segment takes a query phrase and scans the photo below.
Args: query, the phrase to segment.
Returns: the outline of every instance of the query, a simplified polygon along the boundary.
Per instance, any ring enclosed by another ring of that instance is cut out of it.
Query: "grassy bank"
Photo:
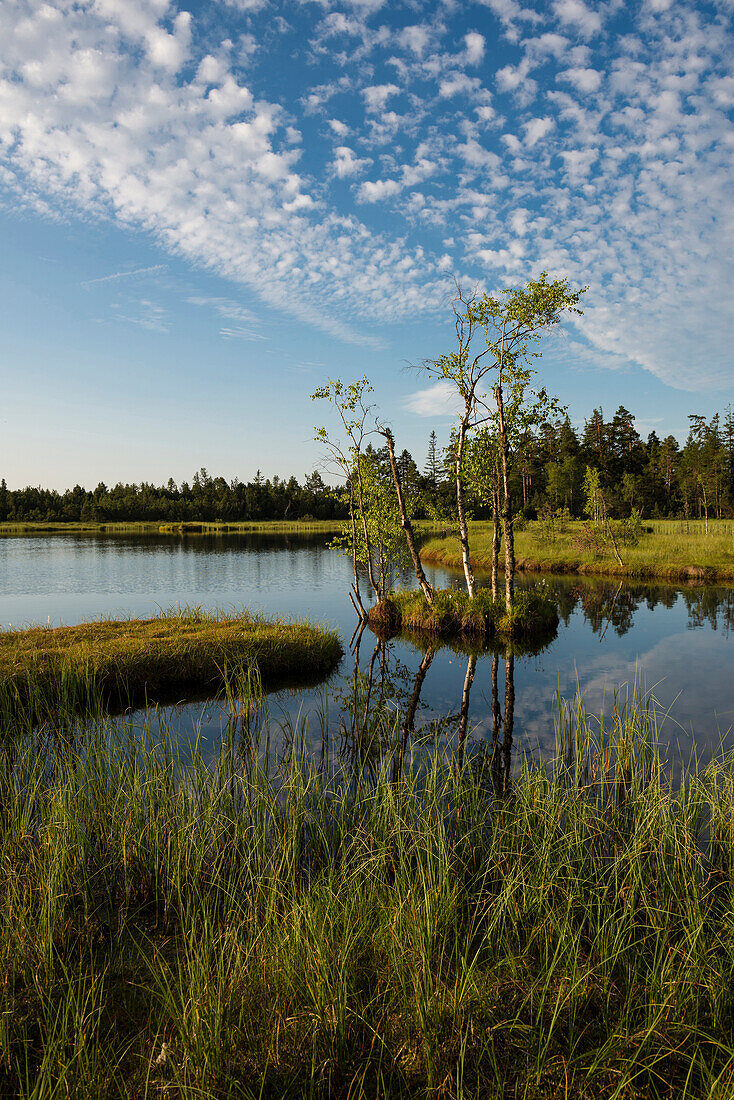
[[[39,522],[0,523],[0,537],[36,533],[40,534],[95,533],[115,535],[134,534],[189,534],[284,533],[339,533],[344,527],[344,521],[310,520],[288,521],[244,521],[240,522],[206,521],[180,521],[171,522],[157,520],[153,521],[106,523],[84,522],[55,523]]]
[[[620,566],[611,548],[599,556],[582,548],[583,523],[571,521],[564,530],[550,534],[536,521],[531,521],[514,535],[519,570],[597,574],[622,575],[632,577],[692,581],[734,580],[734,521],[709,521],[709,535],[705,534],[703,521],[645,521],[645,530],[637,546],[618,546],[624,565]],[[421,557],[424,561],[461,569],[461,557],[458,539],[454,537],[428,538],[421,548]],[[492,536],[491,523],[478,522],[471,524],[471,559],[476,570],[491,570]]]
[[[495,639],[538,639],[549,638],[554,634],[558,624],[558,613],[555,604],[541,593],[527,590],[517,592],[512,611],[508,614],[503,598],[494,602],[488,589],[480,589],[471,601],[464,590],[435,590],[433,603],[429,605],[422,592],[413,590],[393,592],[368,611],[370,626],[382,634],[391,635],[405,631],[412,634],[440,640],[464,639],[480,643]]]
[[[495,792],[490,758],[477,752],[460,763],[435,753],[428,768],[392,783],[388,766],[372,777],[334,778],[295,758],[268,776],[244,745],[227,742],[217,768],[196,760],[183,781],[171,746],[91,726],[75,748],[61,742],[45,755],[36,739],[6,743],[0,777],[0,952],[4,987],[0,1031],[0,1094],[27,1097],[435,1097],[726,1100],[734,1093],[734,871],[734,765],[730,759],[691,776],[679,790],[669,788],[649,740],[648,715],[634,708],[596,738],[581,712],[566,715],[564,748],[551,768],[527,765],[504,796]]]
[[[337,633],[306,624],[268,621],[244,611],[235,615],[213,614],[183,608],[147,620],[101,620],[68,627],[0,631],[0,690],[6,702],[15,698],[20,706],[46,712],[75,698],[81,706],[98,692],[118,706],[125,706],[186,691],[218,693],[223,690],[225,675],[245,666],[256,666],[263,685],[269,687],[288,682],[315,682],[333,670],[343,653]]]

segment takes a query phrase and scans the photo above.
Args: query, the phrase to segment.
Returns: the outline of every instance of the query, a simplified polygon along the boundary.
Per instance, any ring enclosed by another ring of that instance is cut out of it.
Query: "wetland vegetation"
[[[546,766],[529,758],[511,775],[504,765],[513,695],[506,686],[503,742],[447,746],[429,731],[406,745],[398,718],[376,727],[362,703],[374,684],[356,683],[354,723],[336,756],[310,752],[308,730],[292,727],[278,763],[262,751],[254,698],[232,699],[232,719],[214,760],[197,750],[183,764],[164,724],[151,729],[149,713],[111,723],[101,706],[83,721],[59,711],[55,722],[5,728],[0,762],[1,860],[0,940],[5,992],[0,1027],[0,1092],[18,1096],[345,1097],[362,1096],[693,1098],[725,1099],[734,1090],[734,860],[734,766],[730,757],[671,784],[657,750],[654,712],[639,696],[620,701],[601,729],[586,715],[580,699],[559,710],[557,756]]]
[[[734,1087],[734,874],[733,870],[734,766],[729,755],[679,774],[659,751],[654,708],[638,697],[618,702],[600,727],[576,699],[559,708],[557,748],[551,759],[530,755],[516,716],[516,646],[496,638],[490,658],[478,658],[476,645],[451,646],[464,683],[433,724],[421,703],[442,659],[426,632],[417,668],[397,668],[384,643],[363,631],[370,644],[331,689],[339,712],[329,731],[293,718],[283,727],[264,718],[255,675],[224,677],[226,723],[221,742],[180,737],[178,710],[147,709],[114,719],[98,678],[88,676],[84,712],[48,680],[47,705],[23,712],[3,704],[0,762],[0,942],[6,986],[0,1028],[0,1093],[19,1096],[352,1097],[361,1095],[475,1097],[728,1097]],[[550,577],[545,585],[564,622],[579,604],[598,636],[628,630],[641,602],[677,600],[676,591],[590,580],[580,588]],[[177,631],[213,631],[217,617],[182,612],[141,625],[139,643],[170,647]],[[721,594],[700,585],[684,593],[689,616],[721,618]],[[488,692],[489,735],[476,736],[469,703]],[[34,631],[5,634],[33,665]],[[102,623],[77,628],[81,654]],[[63,636],[41,628],[35,639]],[[14,694],[5,676],[5,704]]]
[[[710,521],[707,534],[703,521],[669,520],[645,521],[631,544],[619,539],[618,550],[623,560],[621,566],[609,539],[598,538],[588,523],[556,517],[550,521],[528,521],[515,525],[515,542],[518,570],[562,573],[603,574],[622,577],[679,580],[698,582],[734,579],[734,520]],[[457,536],[427,533],[421,547],[422,561],[457,568],[461,565],[461,554]],[[472,563],[477,571],[488,571],[492,568],[493,546],[493,526],[485,521],[472,524]]]
[[[215,695],[223,691],[228,679],[236,679],[243,669],[256,668],[261,683],[268,687],[319,681],[336,667],[342,655],[342,645],[336,632],[307,624],[268,620],[245,611],[231,614],[211,613],[195,608],[176,608],[149,619],[100,620],[67,627],[40,627],[0,631],[0,700],[9,713],[18,708],[46,716],[73,699],[83,708],[99,693],[119,709],[183,692]]]
[[[403,631],[416,635],[424,634],[439,640],[464,639],[480,644],[517,638],[551,639],[558,624],[557,604],[545,593],[527,590],[517,594],[509,614],[503,599],[493,597],[490,589],[479,589],[472,600],[461,589],[435,590],[430,605],[421,592],[413,590],[390,592],[368,612],[368,620],[372,628],[390,635]]]

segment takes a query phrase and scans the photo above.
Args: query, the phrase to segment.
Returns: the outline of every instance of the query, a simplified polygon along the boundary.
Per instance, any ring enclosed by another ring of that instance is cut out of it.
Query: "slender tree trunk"
[[[401,521],[401,525],[404,530],[416,577],[428,603],[433,604],[433,590],[424,573],[416,544],[413,529],[405,505],[399,473],[395,456],[393,435],[389,429],[384,429],[380,431],[386,440],[391,470],[396,493]]]
[[[492,552],[492,566],[491,579],[493,600],[497,600],[499,593],[499,555],[501,543],[500,514],[499,471],[495,463],[495,477],[493,487],[493,529]]]
[[[462,561],[469,597],[473,598],[475,594],[475,581],[470,560],[468,524],[466,517],[464,502],[464,490],[462,473],[463,459],[469,409],[460,423],[455,463],[456,478],[457,511],[459,527],[459,534],[462,556]]]
[[[366,512],[364,504],[363,488],[360,465],[360,457],[358,454],[354,468],[357,476],[357,483],[359,510],[365,543],[365,555],[369,578],[371,586],[375,594],[379,597],[379,588],[374,576],[374,571],[372,557],[372,548],[368,530]]]
[[[502,521],[504,541],[505,581],[505,598],[507,611],[511,611],[513,604],[515,568],[514,537],[512,518],[509,478],[509,446],[504,416],[502,385],[500,380],[496,389],[496,397],[498,409],[498,417],[503,489]]]
[[[354,503],[354,489],[351,477],[349,480],[349,502],[351,529],[353,570],[353,580],[354,598],[352,601],[362,622],[366,622],[368,617],[362,602],[359,585],[356,521]]]

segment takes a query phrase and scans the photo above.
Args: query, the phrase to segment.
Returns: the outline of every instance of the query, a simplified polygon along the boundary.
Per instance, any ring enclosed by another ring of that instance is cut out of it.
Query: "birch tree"
[[[468,520],[466,508],[465,459],[469,434],[494,419],[498,443],[502,502],[501,513],[505,571],[505,599],[508,610],[513,606],[515,561],[510,478],[511,439],[516,426],[523,416],[531,392],[529,384],[536,373],[530,362],[541,354],[536,349],[543,335],[560,323],[565,313],[580,314],[579,301],[583,290],[572,290],[566,278],[552,280],[544,273],[520,287],[506,289],[498,294],[464,294],[459,286],[453,304],[456,343],[454,350],[434,360],[425,361],[422,368],[437,381],[448,383],[456,391],[459,407],[454,458],[458,526],[463,568],[468,592],[472,598],[476,592],[470,557]],[[543,390],[533,395],[533,400],[543,400]]]

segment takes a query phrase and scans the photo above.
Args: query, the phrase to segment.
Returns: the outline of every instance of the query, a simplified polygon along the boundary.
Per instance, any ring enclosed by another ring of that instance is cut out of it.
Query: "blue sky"
[[[188,4],[158,0],[4,0],[0,10],[0,472],[11,485],[189,479],[197,467],[247,480],[255,471],[302,476],[320,461],[312,429],[329,415],[307,397],[329,377],[370,376],[382,414],[422,464],[431,427],[445,440],[450,422],[445,393],[405,366],[451,349],[451,279],[490,289],[516,284],[544,269],[588,286],[584,315],[547,342],[540,373],[578,423],[599,403],[609,414],[622,402],[636,414],[640,430],[685,435],[689,410],[711,415],[734,397],[733,314],[734,3],[661,0],[442,2],[438,0],[211,0]]]

